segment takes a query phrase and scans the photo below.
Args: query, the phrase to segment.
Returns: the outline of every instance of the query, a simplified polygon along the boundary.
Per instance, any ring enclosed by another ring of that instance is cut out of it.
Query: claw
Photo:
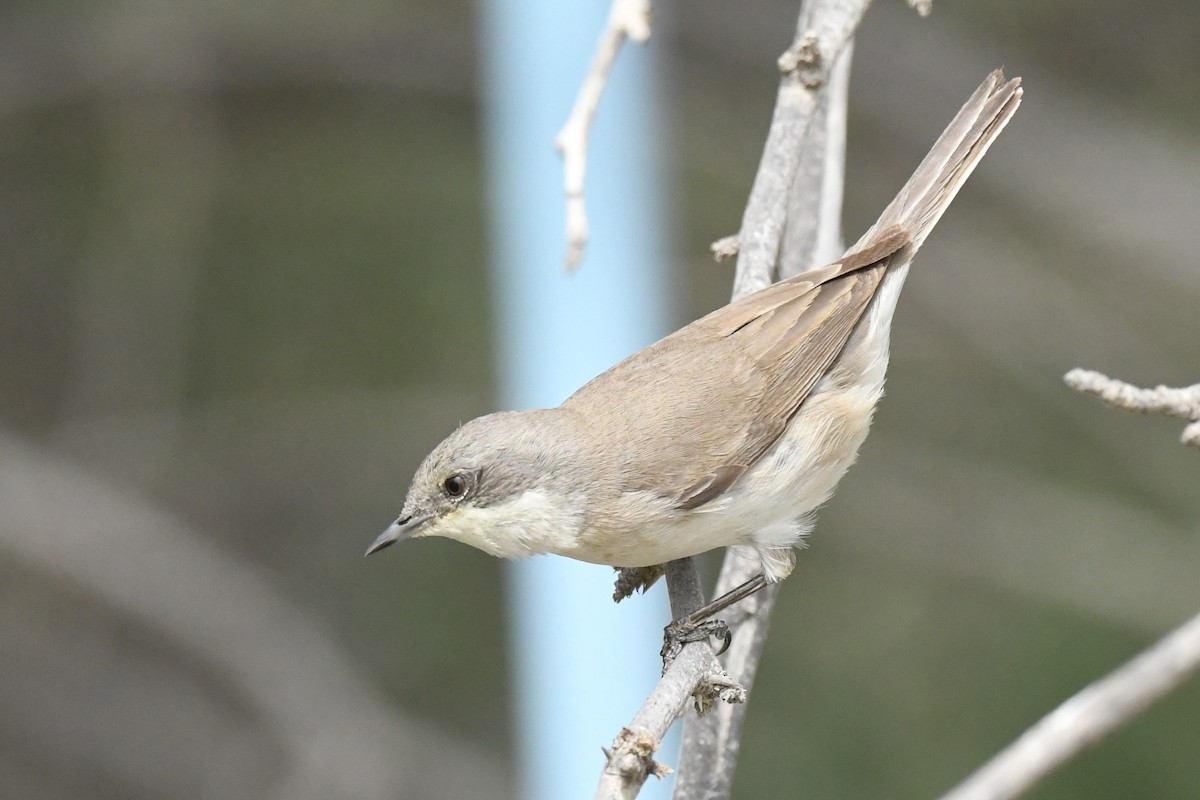
[[[719,656],[726,652],[731,645],[732,635],[731,631],[725,625],[723,633],[721,636],[722,641],[720,647],[715,651],[715,655]]]
[[[686,644],[703,641],[713,636],[721,640],[721,645],[715,655],[723,654],[728,648],[732,639],[732,634],[727,624],[721,620],[710,620],[694,623],[685,618],[670,623],[664,630],[664,641],[660,654],[664,662],[664,673]]]

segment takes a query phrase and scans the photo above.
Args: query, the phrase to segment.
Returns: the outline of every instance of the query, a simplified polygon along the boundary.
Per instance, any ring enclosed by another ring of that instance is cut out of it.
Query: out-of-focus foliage
[[[511,750],[500,565],[453,542],[419,542],[392,559],[363,563],[361,549],[395,510],[417,460],[457,422],[488,409],[491,356],[475,26],[469,7],[429,3],[8,3],[0,19],[0,637],[0,797],[233,797],[449,796],[502,782]],[[1200,209],[1200,87],[1191,40],[1200,26],[1196,4],[940,3],[927,21],[890,2],[871,10],[858,41],[851,102],[847,238],[871,221],[978,79],[997,64],[1025,77],[1027,102],[924,250],[898,311],[889,392],[860,462],[827,509],[780,602],[747,726],[738,796],[925,797],[944,789],[1072,691],[1111,668],[1200,606],[1200,459],[1178,446],[1170,422],[1121,416],[1063,388],[1060,374],[1080,364],[1144,383],[1192,383],[1200,356],[1200,271],[1191,241]],[[708,261],[707,243],[736,229],[773,103],[775,55],[786,46],[796,3],[662,5],[653,45],[666,54],[676,280],[689,319],[727,299],[731,271]],[[1200,796],[1200,696],[1194,685],[1038,790],[1039,798]]]

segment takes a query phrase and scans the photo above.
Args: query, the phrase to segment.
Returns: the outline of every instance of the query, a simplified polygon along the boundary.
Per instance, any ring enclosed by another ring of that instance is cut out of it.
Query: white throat
[[[583,528],[584,518],[581,499],[558,498],[554,501],[546,491],[532,488],[503,503],[482,507],[464,506],[436,521],[424,535],[444,536],[477,548],[497,557],[520,558],[543,553],[565,554],[572,551]]]

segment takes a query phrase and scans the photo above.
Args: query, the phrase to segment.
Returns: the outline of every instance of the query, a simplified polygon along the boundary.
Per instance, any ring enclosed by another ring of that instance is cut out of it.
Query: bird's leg
[[[618,574],[615,580],[613,600],[618,603],[622,600],[632,596],[635,592],[646,592],[664,573],[664,566],[660,564],[644,567],[619,567],[615,568]]]
[[[710,619],[716,614],[766,587],[768,583],[764,574],[760,573],[689,614],[670,623],[664,630],[664,643],[660,655],[664,661],[664,671],[687,643],[706,640],[710,636],[719,638],[723,641],[715,655],[720,655],[729,647],[732,635],[727,624],[720,620]]]

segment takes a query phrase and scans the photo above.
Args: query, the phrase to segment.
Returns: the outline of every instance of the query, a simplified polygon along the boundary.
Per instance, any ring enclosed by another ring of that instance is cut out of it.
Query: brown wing
[[[580,389],[562,406],[582,412],[601,436],[594,437],[601,443],[593,457],[614,462],[605,474],[622,475],[622,490],[648,490],[676,500],[680,508],[696,508],[721,495],[776,442],[806,397],[835,360],[876,291],[891,256],[910,242],[907,233],[895,226],[884,231],[866,247],[825,268],[781,282],[716,311],[625,360]]]
[[[650,490],[672,499],[684,508],[697,508],[719,496],[774,444],[802,403],[838,356],[878,288],[885,272],[894,264],[906,265],[1021,101],[1020,79],[1007,81],[999,70],[991,74],[961,109],[901,191],[855,249],[838,263],[776,284],[713,313],[622,362],[581,389],[562,406],[579,412],[597,435],[588,437],[589,454],[603,467],[593,474],[617,484],[594,487],[600,491]]]

